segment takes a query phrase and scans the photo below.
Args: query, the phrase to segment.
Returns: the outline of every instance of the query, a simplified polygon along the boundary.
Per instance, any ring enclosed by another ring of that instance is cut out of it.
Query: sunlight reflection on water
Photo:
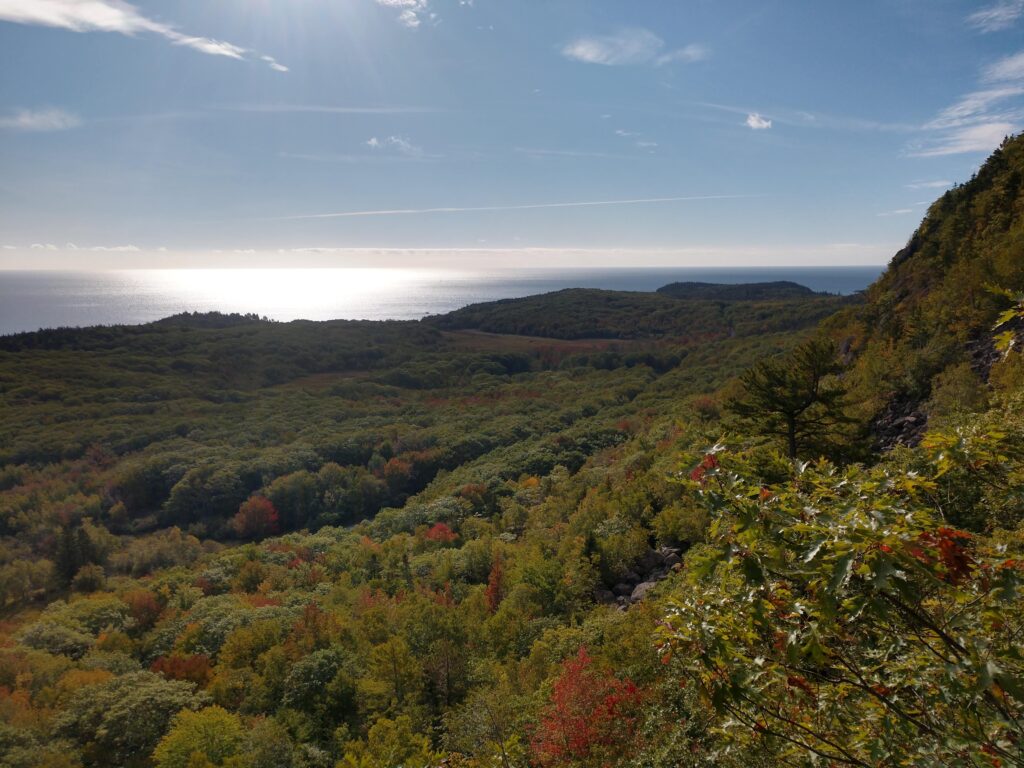
[[[384,268],[307,269],[184,269],[78,272],[0,271],[0,335],[48,327],[144,323],[186,311],[254,313],[277,320],[380,319],[413,319],[449,311],[471,303],[524,296],[573,287],[650,291],[673,281],[746,282],[789,279],[816,289],[845,294],[866,287],[881,271],[882,267],[840,267],[832,268],[694,269],[552,269],[468,271]]]
[[[352,268],[348,269],[201,269],[152,271],[140,278],[159,294],[178,296],[189,307],[226,312],[253,312],[280,320],[302,319],[321,320],[337,318],[376,319],[387,315],[382,304],[388,305],[395,318],[404,319],[422,316],[425,311],[403,306],[412,298],[414,303],[422,303],[423,291],[429,283],[436,283],[437,275],[426,271],[394,269]],[[447,273],[447,281],[464,282],[468,276],[462,273]],[[139,280],[137,275],[125,275],[126,281]],[[416,294],[422,298],[420,302],[415,301]]]

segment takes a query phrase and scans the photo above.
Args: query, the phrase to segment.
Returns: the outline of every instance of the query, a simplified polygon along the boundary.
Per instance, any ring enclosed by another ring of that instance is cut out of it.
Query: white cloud
[[[1017,81],[1024,80],[1024,51],[1016,54],[1005,57],[987,67],[984,71],[984,80],[988,82],[998,82]]]
[[[0,0],[0,21],[65,29],[79,33],[94,32],[109,32],[132,36],[142,33],[156,34],[176,45],[187,47],[209,55],[220,56],[241,60],[245,58],[246,49],[231,43],[210,38],[183,34],[172,26],[146,17],[134,6],[122,0]]]
[[[993,106],[1008,99],[1024,94],[1024,87],[1008,85],[1003,87],[981,90],[969,93],[963,97],[956,103],[939,113],[937,117],[928,123],[925,127],[939,129],[960,126],[971,122],[988,114]]]
[[[94,252],[103,252],[126,253],[136,253],[141,251],[140,247],[130,244],[126,245],[112,246],[93,246],[85,249]]]
[[[732,194],[689,196],[608,200],[575,202],[535,203],[511,205],[456,207],[434,207],[428,208],[367,210],[297,215],[276,218],[272,220],[298,220],[405,215],[416,215],[442,213],[488,212],[597,207],[626,206],[681,202],[748,199],[759,196],[740,194]]]
[[[376,0],[378,5],[399,10],[397,20],[404,26],[414,29],[420,26],[424,18],[435,20],[437,15],[430,12],[428,0]]]
[[[690,44],[679,49],[660,55],[656,60],[657,65],[662,66],[674,62],[679,62],[690,63],[700,61],[707,58],[709,52],[707,47],[699,44]]]
[[[656,148],[659,146],[657,142],[646,140],[640,140],[635,143],[635,147],[643,149],[649,149]]]
[[[999,146],[1005,137],[1015,133],[1016,125],[1008,122],[992,122],[990,123],[980,123],[954,129],[930,144],[913,150],[910,154],[917,157],[935,157],[975,152],[990,152]]]
[[[268,64],[272,70],[280,72],[288,72],[289,68],[279,63],[274,57],[267,55],[263,55],[259,58]]]
[[[910,189],[945,189],[953,186],[953,182],[948,180],[935,180],[933,181],[918,181],[910,183],[904,186]]]
[[[894,123],[814,112],[773,107],[771,122],[798,127],[846,131],[910,132],[920,130],[920,124]],[[752,113],[749,106],[739,106],[708,102],[690,102],[695,106],[707,108],[737,115],[748,116]]]
[[[1004,137],[1015,134],[1024,118],[1018,99],[1024,94],[1024,51],[1001,59],[981,70],[981,81],[994,85],[967,94],[923,126],[924,131],[935,132],[909,147],[909,155],[919,157],[935,157],[976,152],[990,152],[1000,145]]]
[[[244,58],[246,49],[227,42],[201,37],[179,35],[167,36],[174,44],[189,47],[206,54],[217,56],[223,56],[240,60]]]
[[[58,131],[74,128],[81,124],[81,120],[77,116],[58,109],[48,109],[46,110],[19,110],[14,115],[6,117],[0,117],[0,129],[36,132]]]
[[[744,123],[753,130],[766,130],[772,128],[772,120],[764,118],[763,116],[758,113],[749,113]]]
[[[1024,13],[1024,0],[1001,0],[993,5],[975,12],[967,17],[967,23],[985,33],[1000,31],[1011,27]]]
[[[913,209],[907,208],[902,209],[897,209],[889,211],[883,212],[878,213],[877,216],[881,217],[885,217],[905,215],[913,213]]]
[[[409,140],[403,137],[397,136],[389,136],[384,138],[372,137],[364,143],[368,146],[375,150],[391,149],[403,155],[411,157],[422,157],[424,153],[422,148],[415,145]]]
[[[665,51],[665,42],[651,31],[640,28],[630,28],[608,35],[581,37],[571,41],[562,48],[562,54],[567,58],[585,63],[613,66],[647,64],[663,65],[676,61],[692,62],[705,58],[707,54],[707,48],[693,43],[677,50]]]

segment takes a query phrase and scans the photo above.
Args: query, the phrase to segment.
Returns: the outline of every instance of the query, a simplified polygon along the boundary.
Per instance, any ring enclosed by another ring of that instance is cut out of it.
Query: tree
[[[971,439],[957,452],[943,441],[931,462],[914,471],[885,465],[839,471],[831,464],[802,468],[795,479],[770,486],[717,465],[706,472],[699,495],[714,520],[707,549],[693,555],[661,625],[663,661],[682,671],[688,686],[714,705],[716,748],[743,756],[766,755],[776,764],[988,766],[1024,764],[1024,671],[1019,652],[1024,562],[1010,558],[999,544],[950,527],[933,504],[938,479],[961,462],[991,480],[993,469],[977,457],[1020,441],[987,434]]]
[[[171,728],[156,747],[153,755],[157,768],[186,768],[195,763],[197,754],[204,760],[203,765],[222,766],[230,758],[242,751],[245,738],[241,722],[237,716],[216,705],[197,711],[186,710],[175,716]]]
[[[241,504],[238,511],[231,521],[232,528],[239,537],[250,539],[257,539],[273,535],[279,532],[279,519],[278,514],[272,502],[265,497],[256,495],[251,497]]]
[[[55,722],[57,733],[72,738],[87,747],[87,764],[99,766],[130,764],[141,756],[150,754],[165,732],[172,717],[184,709],[197,709],[208,701],[204,694],[193,694],[194,684],[168,680],[151,672],[133,672],[113,679],[103,684],[90,686],[76,692]]]
[[[576,656],[563,662],[560,676],[554,684],[548,704],[542,711],[531,745],[535,761],[540,766],[578,765],[599,766],[615,764],[635,740],[642,700],[641,691],[629,680],[623,680],[595,668],[586,648],[581,647]]]
[[[436,764],[438,756],[432,751],[429,738],[425,735],[415,732],[410,716],[401,715],[393,720],[386,718],[379,718],[369,729],[366,743],[354,742],[347,743],[345,758],[338,764],[343,768],[394,768],[399,765],[405,768],[424,768]]]
[[[508,768],[525,764],[525,748],[520,737],[523,706],[522,697],[516,693],[506,674],[499,669],[492,669],[484,677],[462,705],[447,712],[444,718],[446,734],[445,743],[448,749],[476,757],[485,765],[500,764],[501,768]]]
[[[502,560],[502,556],[499,554],[495,556],[491,570],[488,579],[488,584],[485,591],[485,595],[489,612],[493,614],[498,608],[505,596],[506,589],[504,568]]]
[[[765,359],[741,375],[742,394],[728,403],[729,409],[751,425],[753,430],[763,435],[783,437],[789,457],[795,459],[809,443],[824,444],[829,429],[851,421],[844,413],[846,405],[845,390],[834,376],[841,371],[833,342],[825,339],[811,339],[786,356]]]

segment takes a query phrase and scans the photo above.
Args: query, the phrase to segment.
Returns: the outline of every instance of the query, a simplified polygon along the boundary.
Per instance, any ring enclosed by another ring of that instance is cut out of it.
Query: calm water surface
[[[391,269],[254,269],[132,270],[96,272],[0,271],[0,335],[51,327],[144,323],[185,311],[253,312],[278,320],[377,319],[416,319],[429,314],[445,313],[471,303],[543,293],[573,287],[650,291],[673,281],[689,280],[732,283],[790,279],[816,290],[847,294],[867,287],[884,267],[866,267],[731,269],[575,269],[462,271]]]

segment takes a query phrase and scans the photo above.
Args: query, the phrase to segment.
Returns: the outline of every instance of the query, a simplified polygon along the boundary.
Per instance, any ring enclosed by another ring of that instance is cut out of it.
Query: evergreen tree
[[[788,456],[794,459],[810,446],[828,453],[828,438],[830,430],[852,421],[844,413],[847,403],[845,391],[836,377],[841,371],[833,342],[818,338],[806,342],[786,356],[765,359],[741,375],[743,394],[728,404],[731,411],[740,416],[755,433],[780,437],[785,441]]]

